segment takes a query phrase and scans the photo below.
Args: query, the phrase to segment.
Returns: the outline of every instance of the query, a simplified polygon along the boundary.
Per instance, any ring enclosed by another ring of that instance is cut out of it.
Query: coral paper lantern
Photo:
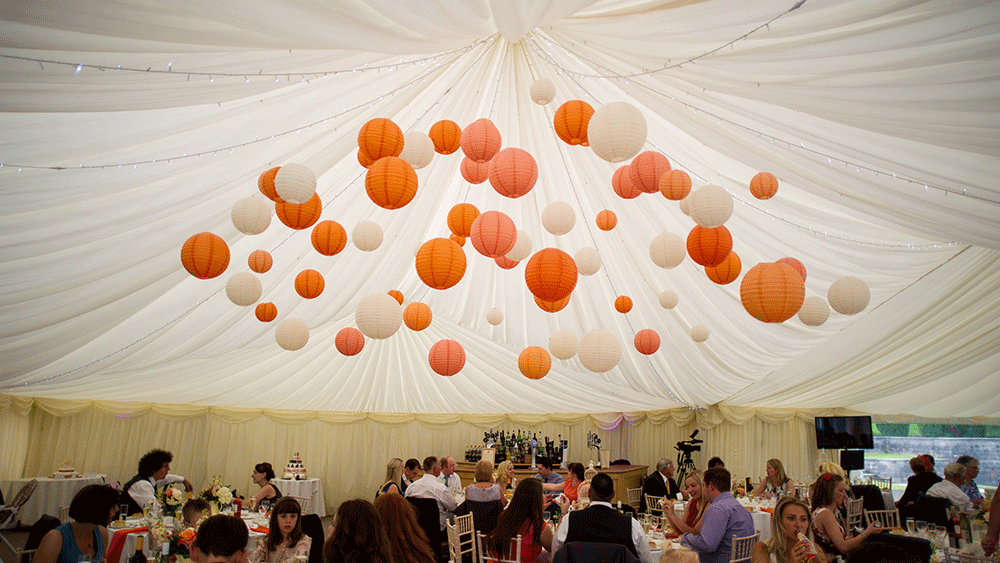
[[[587,276],[592,275],[598,272],[602,265],[602,259],[599,251],[592,247],[583,247],[574,254],[574,260],[577,266],[579,275]]]
[[[797,271],[801,277],[804,282],[807,278],[807,272],[805,267],[802,262],[794,258],[790,257],[787,257],[780,259],[776,262],[787,264]]]
[[[541,219],[543,227],[552,234],[558,236],[563,235],[571,231],[575,224],[575,213],[572,207],[568,203],[561,201],[556,201],[547,205],[543,211]]]
[[[335,345],[338,351],[345,356],[353,356],[361,352],[365,343],[364,334],[359,330],[352,327],[345,327],[336,334]]]
[[[323,291],[325,287],[325,281],[322,275],[318,271],[311,269],[305,269],[297,274],[294,283],[296,292],[302,297],[306,299],[313,299],[319,296]]]
[[[302,204],[308,201],[315,195],[316,187],[316,178],[312,170],[306,166],[298,163],[289,163],[279,168],[274,179],[275,190],[280,199],[290,204]]]
[[[612,181],[612,186],[616,194],[623,199],[633,199],[639,196],[642,192],[632,184],[629,169],[630,165],[623,165],[617,169],[613,174]]]
[[[742,267],[741,260],[735,251],[731,251],[723,262],[715,266],[710,267],[706,266],[705,271],[710,280],[719,285],[726,285],[738,279]]]
[[[429,306],[420,302],[413,302],[404,309],[403,320],[407,327],[414,331],[420,331],[426,329],[431,323],[433,315]]]
[[[269,199],[276,202],[280,200],[274,184],[275,177],[280,167],[274,167],[267,170],[260,175],[258,179],[258,185],[259,191]]]
[[[526,150],[511,147],[498,152],[488,163],[488,173],[490,182],[495,191],[508,198],[518,198],[528,193],[536,183],[538,175],[537,162]]]
[[[745,274],[740,286],[740,296],[744,307],[751,316],[763,322],[780,323],[797,314],[803,303],[805,294],[804,282],[795,270],[786,264],[776,263],[761,263],[756,265]]]
[[[572,293],[563,298],[555,301],[547,301],[540,299],[536,296],[533,296],[536,304],[542,310],[550,313],[554,313],[560,311],[565,308],[568,304],[572,295]]]
[[[620,313],[624,314],[630,312],[633,306],[632,300],[628,296],[622,295],[616,298],[614,305],[616,310]]]
[[[314,193],[311,199],[303,204],[296,204],[284,202],[275,203],[276,213],[281,222],[292,229],[301,230],[307,229],[316,223],[319,219],[322,213],[322,203],[318,193]]]
[[[554,99],[556,91],[555,84],[547,78],[539,78],[532,83],[529,90],[529,95],[533,102],[540,105],[545,105],[549,103]]]
[[[351,238],[354,245],[360,250],[367,252],[373,251],[380,247],[383,241],[383,231],[379,225],[371,221],[365,220],[358,222],[352,231]]]
[[[499,256],[494,259],[495,263],[501,268],[507,270],[515,268],[520,262],[511,260],[505,256]]]
[[[645,355],[650,355],[658,351],[661,342],[658,333],[651,329],[642,329],[635,334],[634,341],[634,345],[637,351]]]
[[[691,327],[690,336],[694,342],[698,343],[702,343],[708,340],[709,334],[709,330],[707,326],[702,324]]]
[[[644,151],[633,158],[629,166],[630,179],[634,187],[645,193],[655,193],[659,190],[660,180],[663,175],[671,169],[669,161],[664,155],[654,151]]]
[[[399,155],[400,158],[406,161],[415,169],[421,169],[430,164],[435,153],[433,142],[426,133],[415,131],[411,131],[404,134],[404,145],[403,149]]]
[[[591,371],[599,373],[607,372],[618,364],[622,352],[620,343],[614,334],[606,330],[592,330],[584,335],[580,340],[578,353],[578,357],[584,367]]]
[[[474,248],[483,255],[492,258],[505,255],[514,247],[516,242],[517,230],[512,219],[502,212],[491,210],[481,214],[474,220],[470,230],[470,237]]]
[[[255,197],[248,197],[240,200],[233,206],[231,213],[231,218],[234,225],[240,232],[249,235],[254,235],[262,233],[267,229],[271,221],[271,212],[270,205],[263,200]]]
[[[466,257],[461,248],[453,240],[442,238],[435,238],[423,244],[416,255],[415,264],[418,275],[425,284],[434,289],[447,289],[458,283],[464,275],[466,268]]]
[[[226,293],[228,298],[236,305],[245,307],[254,304],[260,299],[262,292],[262,286],[260,281],[254,274],[247,272],[238,272],[230,277],[226,285]]]
[[[503,321],[504,317],[503,313],[500,309],[496,308],[491,308],[487,313],[486,318],[488,323],[494,326],[498,325]]]
[[[398,290],[390,290],[386,293],[391,296],[402,306],[404,299],[403,293]]]
[[[726,227],[707,228],[696,225],[689,234],[687,240],[687,250],[690,257],[698,264],[702,266],[715,266],[722,263],[732,250],[733,242],[731,235]]]
[[[578,271],[573,258],[563,251],[555,248],[545,248],[536,253],[529,259],[525,269],[525,279],[527,286],[533,295],[544,301],[554,302],[569,296],[577,284]]]
[[[686,255],[684,239],[674,233],[664,232],[655,237],[650,243],[649,250],[650,257],[654,264],[662,268],[669,269],[673,268],[682,263]]]
[[[355,315],[356,325],[364,335],[374,339],[384,339],[393,335],[401,327],[403,314],[401,305],[391,296],[384,293],[376,293],[364,297],[357,307]]]
[[[610,231],[614,229],[617,224],[617,216],[612,210],[603,210],[597,214],[596,223],[598,228],[604,231]]]
[[[518,365],[521,372],[525,377],[535,380],[540,379],[546,375],[551,368],[551,358],[548,352],[544,348],[536,346],[527,347],[519,354]]]
[[[400,128],[391,120],[383,118],[374,118],[365,123],[359,131],[357,140],[360,151],[374,162],[387,156],[398,157],[404,148],[404,136]]]
[[[309,339],[309,331],[305,322],[299,319],[291,318],[286,318],[278,324],[275,330],[275,340],[282,348],[291,351],[295,351],[304,347],[307,343]]]
[[[828,290],[828,296],[829,305],[837,312],[844,315],[852,315],[863,311],[869,303],[871,295],[869,288],[863,281],[855,277],[845,276],[835,281]]]
[[[778,182],[776,178],[773,174],[766,172],[760,172],[753,177],[749,185],[750,191],[757,199],[764,200],[769,199],[776,194],[778,187]]]
[[[559,139],[570,145],[588,145],[588,124],[594,112],[592,105],[580,100],[572,100],[564,103],[556,110],[554,117],[554,127]]]
[[[379,159],[368,169],[365,179],[365,185],[366,193],[375,204],[386,209],[392,210],[401,208],[410,202],[416,194],[418,183],[418,179],[415,171],[409,163],[401,158],[389,156]]]
[[[691,218],[702,227],[713,228],[721,226],[731,217],[733,210],[733,203],[732,198],[725,189],[714,185],[706,185],[693,192],[690,197],[689,210]]]
[[[676,292],[669,290],[665,290],[658,295],[658,300],[661,306],[666,309],[672,309],[678,305],[679,297]]]
[[[528,258],[531,254],[532,248],[532,240],[526,231],[517,230],[517,238],[514,247],[506,253],[506,257],[510,259],[518,262]]]
[[[548,343],[549,351],[557,358],[563,360],[567,360],[573,357],[578,352],[579,341],[575,334],[568,330],[562,329],[551,334]]]
[[[472,184],[480,184],[486,181],[489,177],[490,161],[479,163],[472,160],[467,157],[463,157],[460,166],[460,171],[463,178],[468,182]]]
[[[209,279],[214,278],[222,274],[228,266],[230,258],[230,250],[224,239],[210,232],[203,232],[191,236],[184,243],[181,250],[181,262],[185,269],[193,276],[200,279]]]
[[[451,376],[457,374],[464,367],[465,359],[465,352],[462,346],[456,341],[447,339],[438,341],[431,347],[428,357],[429,364],[433,371],[443,376]]]
[[[447,120],[442,120],[433,124],[429,131],[428,135],[432,141],[436,152],[443,155],[448,155],[457,151],[461,146],[461,140],[462,130],[458,124],[453,121]]]
[[[248,265],[253,272],[261,274],[269,271],[273,264],[273,260],[271,254],[267,251],[258,249],[252,252],[251,253],[248,258]]]
[[[502,142],[501,134],[491,120],[485,118],[481,118],[468,125],[461,133],[461,147],[464,154],[472,160],[479,163],[486,162],[492,159],[500,149]]]
[[[258,304],[255,309],[255,315],[258,320],[265,323],[273,321],[277,315],[277,308],[275,304],[271,302],[267,302]]]
[[[670,200],[679,201],[687,197],[690,192],[692,184],[690,177],[687,173],[681,170],[669,170],[660,177],[659,184],[659,190],[664,197]]]
[[[312,245],[316,251],[325,256],[332,256],[338,254],[346,247],[347,241],[347,234],[343,226],[336,222],[331,220],[326,220],[318,223],[313,229],[310,237]]]
[[[595,110],[588,125],[588,140],[591,148],[597,156],[611,163],[616,163],[631,159],[639,153],[646,141],[647,129],[646,120],[638,109],[626,102],[612,102]]]
[[[823,324],[828,320],[830,312],[830,308],[825,300],[819,296],[810,296],[805,299],[798,313],[798,317],[801,322],[807,326],[819,326]]]
[[[480,211],[475,205],[467,203],[461,203],[452,207],[447,216],[447,224],[452,233],[459,236],[464,237],[470,236],[472,225],[476,218],[480,215]]]

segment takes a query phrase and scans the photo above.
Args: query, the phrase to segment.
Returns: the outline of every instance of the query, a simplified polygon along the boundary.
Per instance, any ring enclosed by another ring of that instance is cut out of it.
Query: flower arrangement
[[[215,475],[211,482],[211,486],[202,491],[201,497],[210,502],[214,502],[221,506],[229,504],[233,502],[233,495],[230,487],[223,485],[221,480],[221,476]]]
[[[185,502],[185,491],[180,487],[176,485],[170,485],[159,493],[159,501],[166,515],[171,515]]]

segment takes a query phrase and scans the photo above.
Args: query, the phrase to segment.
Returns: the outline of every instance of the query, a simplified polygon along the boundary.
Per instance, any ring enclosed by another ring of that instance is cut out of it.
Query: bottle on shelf
[[[136,537],[135,550],[132,555],[128,559],[128,563],[147,563],[147,558],[144,552],[144,545],[145,535],[140,535]]]

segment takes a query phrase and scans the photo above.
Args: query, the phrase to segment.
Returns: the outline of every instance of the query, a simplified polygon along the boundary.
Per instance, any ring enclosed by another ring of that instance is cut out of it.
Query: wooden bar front
[[[628,504],[627,489],[632,488],[641,488],[647,473],[647,465],[618,465],[600,469],[596,471],[609,475],[614,482],[615,496],[612,503],[620,501],[624,504]],[[464,486],[474,483],[474,476],[475,464],[468,462],[456,462],[456,473],[460,475]],[[533,477],[537,474],[537,469],[532,469],[527,465],[515,465],[514,473],[517,480]],[[568,471],[554,467],[554,471],[567,478]]]

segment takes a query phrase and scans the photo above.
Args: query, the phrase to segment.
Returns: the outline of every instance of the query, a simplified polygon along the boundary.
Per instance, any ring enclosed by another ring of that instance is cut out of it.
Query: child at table
[[[211,515],[211,511],[209,503],[205,500],[201,498],[187,500],[182,509],[183,519],[183,524],[185,528],[197,528],[198,523],[203,519]]]

